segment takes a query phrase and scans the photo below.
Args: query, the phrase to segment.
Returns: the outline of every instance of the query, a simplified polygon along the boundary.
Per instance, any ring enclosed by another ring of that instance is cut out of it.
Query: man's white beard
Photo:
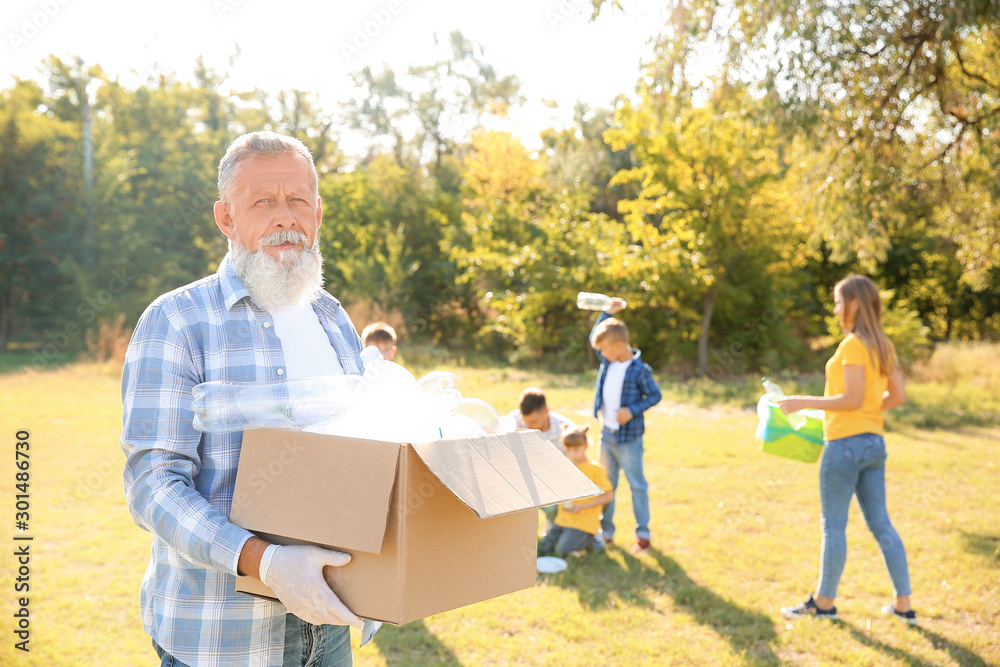
[[[268,310],[276,308],[307,304],[318,297],[323,284],[322,266],[323,259],[319,249],[319,238],[317,234],[312,246],[301,251],[297,249],[279,251],[277,260],[265,252],[265,247],[279,245],[286,242],[305,244],[308,239],[299,231],[279,231],[261,238],[259,242],[260,248],[253,253],[234,236],[229,243],[230,254],[235,270],[258,305]]]

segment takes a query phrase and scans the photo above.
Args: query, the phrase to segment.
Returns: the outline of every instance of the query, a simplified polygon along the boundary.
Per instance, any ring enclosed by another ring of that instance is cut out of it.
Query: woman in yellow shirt
[[[846,528],[851,497],[856,496],[868,527],[877,540],[895,590],[895,605],[885,605],[882,610],[912,624],[917,622],[910,600],[911,590],[905,549],[887,514],[884,472],[887,454],[884,440],[882,412],[905,403],[904,379],[892,344],[881,326],[882,305],[877,288],[868,277],[852,275],[839,282],[834,289],[835,313],[847,335],[826,365],[824,396],[792,396],[778,402],[785,414],[806,408],[825,410],[824,431],[825,446],[820,469],[820,484],[823,530],[821,570],[816,593],[802,604],[780,609],[788,619],[811,615],[836,620],[835,597],[846,560]]]

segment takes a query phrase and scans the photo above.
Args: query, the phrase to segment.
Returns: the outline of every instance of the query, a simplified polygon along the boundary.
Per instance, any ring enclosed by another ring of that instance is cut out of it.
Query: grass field
[[[706,386],[664,384],[666,398],[647,418],[646,467],[651,486],[654,549],[637,557],[629,556],[631,507],[626,482],[620,486],[617,549],[572,560],[566,573],[539,577],[534,588],[399,627],[385,626],[368,647],[355,649],[356,665],[767,665],[771,664],[948,665],[1000,664],[1000,435],[996,399],[969,393],[962,401],[974,401],[974,428],[916,428],[949,422],[925,405],[948,400],[946,380],[935,379],[911,389],[919,415],[903,413],[889,434],[888,492],[891,516],[908,549],[919,628],[910,628],[878,614],[880,606],[890,600],[891,586],[875,544],[854,505],[848,530],[849,556],[838,599],[841,622],[827,623],[806,619],[788,625],[777,608],[801,601],[816,583],[820,535],[817,467],[763,454],[753,436],[757,416],[745,407],[754,386],[722,391]],[[148,556],[150,536],[132,524],[121,493],[120,409],[117,368],[78,364],[44,372],[10,372],[0,375],[0,426],[5,446],[8,529],[0,569],[0,665],[157,665],[138,615],[138,588]],[[519,390],[531,384],[547,387],[551,407],[591,426],[592,376],[455,366],[462,394],[484,398],[503,410],[512,409]],[[29,655],[14,649],[14,440],[19,428],[31,432],[31,635]],[[443,364],[425,361],[418,373]]]

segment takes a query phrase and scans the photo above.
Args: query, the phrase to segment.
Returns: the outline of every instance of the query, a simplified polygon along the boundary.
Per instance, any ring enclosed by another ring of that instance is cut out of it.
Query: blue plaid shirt
[[[661,400],[661,392],[653,376],[651,367],[641,360],[641,351],[633,348],[633,360],[626,369],[622,391],[621,406],[629,409],[633,416],[629,422],[619,426],[615,433],[615,443],[630,442],[639,439],[644,433],[644,420],[643,413]],[[594,416],[598,418],[603,402],[603,388],[609,362],[600,352],[594,349],[601,363],[597,378],[594,411]],[[601,322],[612,316],[606,312],[602,312],[591,332],[590,339],[592,340],[594,331]]]
[[[243,433],[203,434],[192,427],[191,388],[205,381],[251,382],[284,380],[284,353],[270,314],[254,302],[226,256],[216,274],[159,297],[141,316],[127,351],[122,377],[123,429],[120,443],[126,457],[123,478],[125,494],[134,522],[154,535],[150,560],[141,585],[141,611],[144,628],[161,647],[187,665],[221,667],[244,665],[281,666],[284,643],[285,606],[235,592],[238,556],[252,533],[228,521]],[[361,340],[348,316],[337,300],[325,293],[312,305],[346,373],[361,374]]]

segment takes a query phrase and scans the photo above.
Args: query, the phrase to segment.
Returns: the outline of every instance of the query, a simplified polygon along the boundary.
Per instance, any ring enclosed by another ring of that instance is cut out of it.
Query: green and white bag
[[[787,417],[767,394],[760,398],[757,407],[759,424],[756,430],[756,437],[762,441],[762,448],[764,452],[791,459],[811,463],[819,459],[824,442],[823,435],[823,418],[824,414],[822,410],[802,410],[798,412],[806,417],[806,423],[798,430],[792,428]]]

